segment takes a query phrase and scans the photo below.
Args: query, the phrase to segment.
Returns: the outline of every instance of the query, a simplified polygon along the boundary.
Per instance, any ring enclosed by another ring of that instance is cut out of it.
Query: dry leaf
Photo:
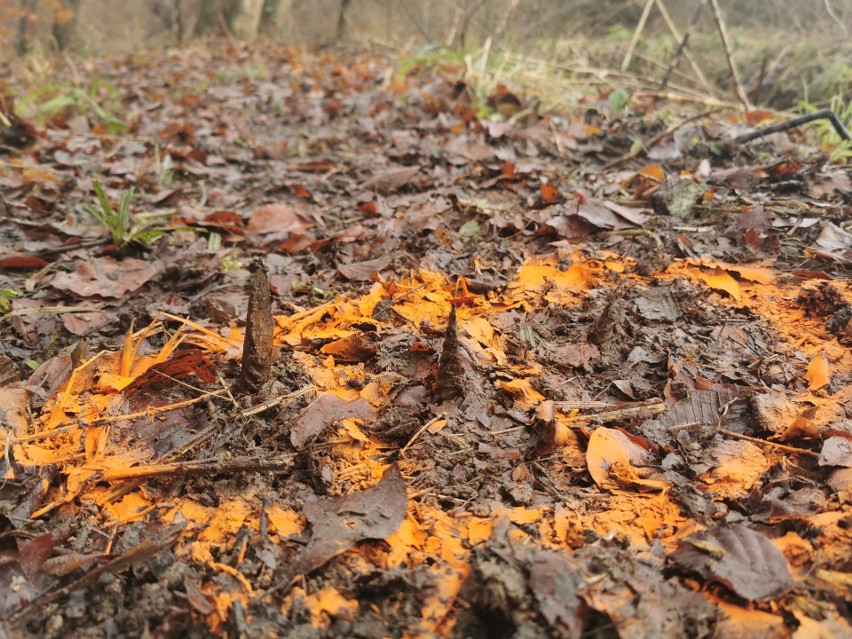
[[[816,390],[830,383],[830,371],[828,359],[825,352],[821,351],[809,362],[807,370],[804,376],[805,380],[808,381],[808,386],[809,390]]]
[[[718,267],[708,271],[702,270],[698,271],[699,277],[709,286],[714,289],[726,292],[738,302],[742,299],[742,294],[739,283],[726,271]]]
[[[667,490],[669,483],[644,467],[649,465],[655,460],[641,438],[631,436],[618,429],[598,428],[592,434],[589,440],[586,456],[589,473],[598,486],[609,489],[626,485],[633,485],[654,490]]]

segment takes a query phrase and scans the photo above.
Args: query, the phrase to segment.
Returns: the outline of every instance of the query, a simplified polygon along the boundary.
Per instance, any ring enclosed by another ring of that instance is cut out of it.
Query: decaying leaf
[[[742,440],[723,440],[713,446],[709,454],[716,466],[699,477],[707,483],[714,495],[723,498],[734,498],[745,497],[759,479],[770,467],[768,460],[759,447],[750,442]]]
[[[729,527],[719,527],[697,534],[682,541],[671,557],[679,565],[726,586],[739,596],[752,601],[759,601],[777,598],[791,590],[794,584],[787,561],[781,551],[765,536],[746,526],[737,524]]]
[[[311,540],[296,561],[297,573],[309,573],[323,565],[331,559],[364,539],[384,539],[395,532],[405,518],[408,506],[406,483],[395,463],[387,469],[378,483],[366,490],[323,501],[310,500],[305,503],[304,513],[312,526]]]
[[[320,432],[335,420],[354,417],[367,421],[374,421],[377,413],[365,398],[349,401],[345,400],[336,395],[326,394],[320,396],[306,408],[293,427],[290,434],[291,443],[298,449],[302,448],[315,438]]]
[[[821,450],[818,462],[820,466],[839,466],[848,468],[852,468],[852,439],[840,436],[836,436],[826,439]]]

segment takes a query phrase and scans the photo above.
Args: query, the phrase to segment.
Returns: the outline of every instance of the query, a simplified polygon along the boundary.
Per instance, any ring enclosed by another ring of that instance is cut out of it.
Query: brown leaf
[[[129,384],[123,390],[124,396],[130,398],[141,390],[148,392],[161,390],[175,385],[194,376],[204,383],[209,384],[216,380],[216,373],[214,365],[209,361],[202,350],[195,348],[181,349],[175,353],[166,361],[153,365]]]
[[[302,234],[314,225],[299,208],[284,204],[268,204],[258,208],[248,223],[246,231],[251,236],[263,236],[264,241],[287,239],[291,234]]]
[[[271,378],[271,368],[274,357],[273,337],[274,327],[267,269],[262,259],[257,258],[252,265],[253,272],[249,284],[249,299],[246,326],[246,333],[243,350],[240,385],[243,390],[256,393]]]
[[[369,422],[375,420],[376,416],[375,411],[367,400],[362,398],[352,401],[345,400],[336,395],[326,393],[318,398],[308,406],[297,420],[290,433],[291,443],[298,449],[302,448],[312,440],[325,428],[334,421],[346,418],[355,417]]]
[[[709,484],[711,492],[718,497],[732,499],[746,496],[758,480],[770,467],[769,461],[759,447],[747,441],[739,440],[723,440],[714,445],[709,453],[715,465],[711,470],[700,475],[700,479]]]
[[[839,466],[848,468],[852,468],[852,440],[841,436],[836,436],[826,439],[821,450],[818,462],[820,466]]]
[[[378,483],[365,490],[322,501],[315,498],[307,500],[303,512],[312,525],[311,540],[296,561],[297,572],[307,574],[322,566],[332,558],[354,546],[357,542],[367,539],[383,539],[395,533],[406,516],[408,507],[406,484],[397,465],[393,464],[386,470]]]
[[[735,525],[730,527],[718,527],[698,534],[681,541],[671,558],[682,567],[698,573],[703,577],[723,584],[739,596],[749,600],[757,601],[777,598],[790,591],[794,585],[787,561],[781,551],[765,536],[743,525]]]
[[[562,553],[549,550],[541,550],[534,555],[531,561],[529,580],[529,586],[539,603],[541,613],[552,627],[557,627],[561,624],[568,628],[570,637],[577,638],[582,636],[583,620],[591,613],[579,596],[579,592],[583,585],[583,577],[576,561],[572,561]]]
[[[395,168],[377,174],[365,182],[362,187],[366,190],[374,190],[382,194],[387,194],[394,193],[408,184],[416,177],[421,170],[419,166],[412,166],[408,167]]]
[[[37,578],[42,569],[44,563],[48,558],[52,552],[55,545],[55,541],[51,533],[47,532],[33,538],[24,542],[19,542],[17,561],[22,573],[32,582]]]
[[[19,382],[21,378],[14,360],[4,355],[0,355],[0,388],[10,386]]]
[[[0,269],[6,269],[10,270],[21,269],[42,268],[48,264],[43,258],[36,256],[30,256],[20,255],[18,256],[12,256],[0,259]]]
[[[373,346],[366,335],[362,333],[353,333],[353,334],[325,345],[320,350],[321,353],[334,356],[335,361],[343,363],[353,363],[364,362],[376,356],[377,350]]]
[[[370,281],[374,275],[388,267],[393,260],[393,256],[389,254],[378,258],[361,262],[349,264],[338,264],[337,267],[338,272],[349,280],[358,281]]]
[[[52,286],[60,290],[72,292],[82,297],[99,296],[103,297],[118,298],[128,292],[137,290],[159,272],[158,264],[128,257],[120,262],[109,256],[100,258],[93,258],[80,263],[76,271],[71,273],[58,273],[51,282]]]

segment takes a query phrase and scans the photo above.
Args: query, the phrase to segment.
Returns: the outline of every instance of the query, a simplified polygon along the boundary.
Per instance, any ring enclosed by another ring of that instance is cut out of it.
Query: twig
[[[431,426],[439,421],[446,416],[442,413],[430,420],[419,429],[403,447],[399,452],[400,457],[410,448],[423,432],[424,432]]]
[[[278,397],[240,412],[241,417],[247,417],[255,415],[277,406],[288,401],[302,396],[316,390],[316,386],[312,385],[308,385],[292,393]]]
[[[828,14],[832,19],[843,31],[845,36],[848,38],[849,35],[847,27],[842,20],[838,17],[831,4],[829,0],[824,0],[824,5]]]
[[[662,0],[657,0],[657,5],[672,34],[679,43],[677,48],[661,83],[661,90],[665,90],[681,55],[684,55],[705,89],[712,93],[713,91],[707,79],[704,75],[701,69],[693,59],[686,48],[690,33],[699,19],[707,0],[700,0],[691,18],[684,35],[680,36]]]
[[[665,412],[667,408],[666,404],[660,401],[659,403],[646,404],[590,415],[581,415],[565,419],[560,423],[572,427],[590,425],[599,425],[619,421],[625,421],[638,418],[647,418]]]
[[[706,96],[701,97],[695,96],[683,95],[675,93],[655,91],[638,91],[632,95],[634,99],[650,99],[665,100],[678,103],[697,104],[701,104],[709,107],[728,108],[738,108],[736,103]]]
[[[80,313],[87,313],[102,312],[104,309],[78,306],[45,306],[36,308],[23,308],[14,310],[0,316],[0,322],[12,317],[43,314]]]
[[[643,31],[652,7],[654,6],[655,0],[647,0],[639,21],[635,30],[627,51],[623,60],[621,67],[622,72],[627,70],[630,64],[634,51]]]
[[[745,111],[750,111],[752,107],[742,86],[736,66],[733,60],[732,50],[720,8],[717,0],[710,0],[712,6],[714,11],[714,18],[716,22],[724,48],[727,62],[732,75],[736,94]]]
[[[770,134],[788,130],[819,119],[828,119],[831,123],[840,138],[845,141],[849,141],[852,137],[850,133],[832,110],[827,108],[780,123],[761,128],[749,133],[739,136],[732,141],[733,144],[743,144]]]
[[[768,446],[788,452],[810,456],[816,458],[820,457],[819,453],[809,450],[786,445],[741,434],[721,428],[718,432],[730,437],[747,441],[760,445]]]
[[[691,117],[676,123],[664,131],[655,136],[638,148],[611,161],[603,166],[604,170],[610,169],[632,159],[644,153],[672,135],[680,128],[690,123],[712,115],[722,110],[721,108],[716,108]]]
[[[147,478],[168,475],[185,476],[209,474],[229,474],[259,471],[277,471],[290,469],[293,465],[293,455],[286,455],[278,458],[264,459],[246,457],[242,458],[230,459],[211,458],[179,462],[107,470],[99,477],[100,481],[112,481],[129,479]],[[83,468],[96,469],[85,466]]]
[[[155,555],[167,548],[177,541],[180,531],[175,531],[157,541],[143,540],[124,554],[95,568],[83,576],[66,585],[38,596],[16,613],[9,620],[13,627],[17,627],[29,620],[33,619],[32,615],[43,607],[91,584],[97,583],[103,574],[116,573],[128,567]]]

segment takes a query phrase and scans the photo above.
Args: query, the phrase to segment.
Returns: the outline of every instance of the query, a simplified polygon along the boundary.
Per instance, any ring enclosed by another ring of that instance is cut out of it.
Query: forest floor
[[[795,129],[739,144],[729,140],[784,117],[692,101],[676,102],[574,82],[561,109],[482,68],[477,76],[441,59],[399,65],[375,53],[331,53],[223,46],[84,62],[9,75],[0,109],[0,430],[4,443],[0,499],[0,636],[77,637],[852,637],[852,247],[850,174],[825,128]],[[252,365],[240,369],[246,333]]]

